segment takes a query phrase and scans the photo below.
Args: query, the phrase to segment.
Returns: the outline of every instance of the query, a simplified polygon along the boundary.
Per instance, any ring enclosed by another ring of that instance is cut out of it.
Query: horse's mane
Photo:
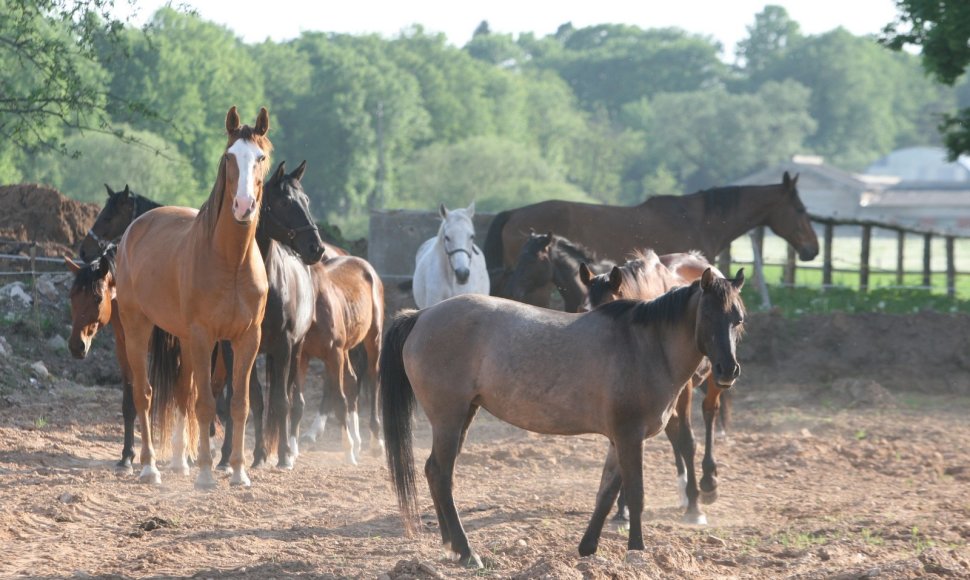
[[[578,270],[578,263],[586,263],[590,265],[598,261],[594,253],[579,243],[573,242],[566,238],[553,234],[553,245],[568,258],[577,263]]]
[[[108,265],[108,272],[113,275],[115,274],[115,247],[112,247],[105,251],[99,259],[89,264],[85,264],[77,271],[71,288],[71,292],[91,292],[98,296],[103,296],[101,281],[105,278],[100,269],[101,262],[105,260]]]
[[[206,233],[211,234],[215,229],[222,207],[223,194],[226,180],[226,151],[238,140],[242,139],[252,142],[261,149],[266,158],[262,175],[257,176],[260,181],[265,180],[265,176],[271,166],[270,158],[273,148],[271,141],[263,135],[257,134],[254,128],[247,125],[243,125],[229,136],[226,149],[221,157],[217,178],[209,197],[200,208],[197,218],[204,221]],[[258,220],[258,215],[253,218]]]
[[[161,206],[162,205],[144,196],[129,190],[127,196],[134,205],[133,217],[137,217],[150,210]],[[119,192],[115,192],[108,198],[103,211],[108,211],[117,212],[120,198],[123,191]]]
[[[703,198],[704,216],[716,216],[720,214],[732,213],[736,210],[740,203],[740,193],[742,188],[739,186],[729,186],[708,189],[695,193]]]
[[[622,299],[611,302],[597,308],[593,312],[602,314],[612,319],[617,320],[628,317],[632,323],[643,325],[657,324],[674,325],[688,315],[687,306],[691,298],[700,287],[700,281],[696,281],[691,284],[668,292],[653,300],[649,301]]]
[[[638,295],[642,287],[647,286],[649,273],[658,266],[662,266],[658,256],[654,250],[650,249],[638,249],[633,252],[628,260],[619,269],[623,278],[623,285],[628,287],[629,295]]]

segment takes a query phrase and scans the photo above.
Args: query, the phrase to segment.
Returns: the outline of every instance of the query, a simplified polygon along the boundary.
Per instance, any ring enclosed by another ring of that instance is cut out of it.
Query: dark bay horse
[[[300,184],[307,165],[305,161],[287,175],[283,161],[264,187],[255,239],[263,259],[269,285],[265,313],[262,319],[259,352],[265,354],[269,391],[269,403],[264,423],[264,398],[263,391],[254,366],[250,378],[250,403],[253,415],[255,437],[253,467],[259,467],[267,461],[268,449],[276,448],[278,468],[291,469],[298,450],[295,439],[289,436],[288,420],[294,395],[295,371],[305,336],[313,321],[314,305],[314,288],[308,266],[318,263],[324,255],[323,244],[309,209],[309,200]],[[231,455],[231,443],[234,430],[232,417],[223,417],[226,431],[219,468],[228,468]],[[231,384],[226,399],[231,402]],[[223,379],[218,376],[213,380],[217,383]]]
[[[212,350],[220,339],[231,341],[234,353],[232,375],[236,391],[231,411],[235,427],[231,460],[233,485],[250,485],[243,463],[245,425],[249,408],[249,376],[260,342],[260,325],[265,309],[268,285],[265,267],[255,240],[264,177],[268,170],[272,144],[266,136],[269,129],[269,115],[265,108],[260,110],[254,128],[241,123],[235,106],[226,113],[227,144],[210,197],[200,210],[163,206],[143,215],[130,224],[120,242],[117,259],[117,293],[120,316],[126,333],[128,360],[132,370],[134,400],[142,431],[141,482],[160,483],[151,436],[150,408],[153,385],[149,384],[147,362],[150,340],[156,326],[178,339],[182,365],[169,376],[179,378],[175,390],[195,402],[188,409],[197,416],[199,431],[206,432],[215,416],[215,402],[210,372]],[[208,438],[200,438],[196,486],[205,488],[215,486]],[[168,407],[172,400],[157,400],[156,405]],[[171,350],[160,354],[172,361]]]
[[[550,303],[550,294],[553,289],[558,290],[564,302],[565,312],[580,312],[586,297],[587,291],[579,276],[581,264],[585,264],[597,274],[608,272],[615,264],[610,261],[597,261],[591,252],[582,246],[552,232],[541,234],[531,232],[523,245],[514,268],[504,282],[500,295],[535,306],[548,307]]]
[[[619,261],[638,248],[651,248],[659,254],[698,250],[711,261],[736,238],[756,227],[765,225],[796,248],[802,260],[810,260],[818,254],[819,245],[809,217],[797,191],[797,175],[792,179],[786,171],[780,184],[715,188],[683,196],[655,196],[633,207],[589,204],[552,200],[498,213],[490,225],[484,248],[489,275],[496,279],[501,271],[512,269],[531,228],[536,231],[552,231],[573,240],[580,240],[600,257]]]
[[[380,362],[381,404],[389,470],[406,527],[412,531],[417,508],[411,429],[415,398],[432,426],[432,450],[425,469],[444,545],[465,564],[482,565],[469,545],[453,499],[453,470],[470,424],[480,406],[507,423],[538,433],[568,435],[599,433],[611,441],[594,511],[578,550],[583,556],[595,553],[602,527],[623,482],[630,509],[629,550],[644,550],[640,516],[643,508],[642,441],[662,431],[681,391],[707,355],[717,382],[730,386],[740,374],[734,348],[742,328],[744,308],[740,295],[743,273],[728,281],[707,270],[699,280],[650,302],[621,300],[581,315],[546,310],[499,298],[474,295],[456,297],[421,311],[404,312],[391,323],[385,338]]]
[[[127,183],[122,191],[114,192],[109,185],[105,184],[108,194],[106,202],[93,225],[88,231],[80,246],[80,258],[86,262],[91,262],[103,254],[108,245],[117,245],[126,229],[134,219],[146,212],[161,205],[131,191]]]
[[[303,385],[310,359],[315,358],[324,361],[327,375],[318,413],[305,437],[313,442],[322,433],[329,413],[335,413],[341,429],[346,458],[349,463],[356,464],[362,447],[359,425],[358,400],[361,392],[370,392],[370,450],[378,456],[384,447],[378,414],[376,388],[384,315],[384,292],[381,280],[371,265],[361,258],[345,256],[330,259],[311,268],[315,290],[315,312],[312,327],[307,334],[299,366],[298,388]],[[351,352],[361,348],[366,351],[366,364],[361,372],[363,381],[358,380],[358,374],[351,363]],[[301,395],[295,401],[297,406],[291,422],[297,427],[303,411]]]
[[[713,458],[713,419],[720,405],[720,395],[724,390],[712,379],[709,366],[705,361],[681,394],[676,407],[677,414],[667,423],[666,434],[673,447],[678,474],[678,487],[682,500],[682,507],[686,507],[685,522],[701,524],[706,523],[706,518],[699,508],[698,498],[704,503],[713,503],[717,496],[716,464]],[[581,268],[581,278],[588,291],[588,298],[584,306],[585,311],[619,299],[652,300],[675,288],[686,285],[700,278],[704,271],[711,269],[719,278],[724,276],[697,252],[678,253],[658,256],[651,250],[637,251],[623,266],[616,266],[607,274],[593,275],[584,264]],[[706,384],[706,394],[703,405],[706,431],[704,464],[704,474],[698,491],[694,465],[695,446],[690,413],[694,387]],[[617,504],[617,519],[623,519],[625,507],[622,491]]]

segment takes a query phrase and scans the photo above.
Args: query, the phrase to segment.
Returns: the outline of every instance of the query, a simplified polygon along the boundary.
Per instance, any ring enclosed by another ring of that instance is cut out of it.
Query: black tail
[[[412,444],[412,414],[415,404],[413,389],[405,370],[403,358],[403,347],[418,318],[420,311],[406,310],[396,316],[389,327],[383,341],[380,358],[380,385],[379,389],[387,462],[406,530],[409,534],[415,531],[414,520],[418,511],[416,496],[415,471]]]
[[[484,245],[483,250],[486,262],[486,266],[490,273],[498,269],[504,269],[503,256],[504,251],[503,248],[502,233],[506,224],[510,218],[513,210],[507,210],[499,213],[494,217],[489,226]]]
[[[413,291],[413,277],[403,281],[398,284],[398,289],[405,292],[409,292]]]
[[[167,452],[174,420],[173,410],[176,406],[176,388],[180,367],[180,344],[177,338],[156,326],[153,331],[150,343],[149,382],[152,387],[152,395],[151,416],[153,436],[157,437],[160,451]]]

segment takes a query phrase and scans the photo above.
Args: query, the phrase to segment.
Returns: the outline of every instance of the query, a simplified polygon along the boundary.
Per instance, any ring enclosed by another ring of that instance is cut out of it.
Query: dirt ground
[[[359,467],[344,465],[337,432],[329,429],[321,442],[305,446],[293,472],[256,469],[250,489],[230,489],[225,478],[213,492],[195,491],[192,478],[164,473],[161,487],[147,487],[112,471],[121,447],[120,391],[112,381],[110,340],[101,336],[93,359],[79,362],[49,351],[43,338],[8,326],[8,340],[15,354],[0,356],[0,577],[60,578],[121,577],[280,578],[284,577],[425,578],[478,577],[548,579],[595,578],[881,578],[970,577],[970,403],[960,379],[965,350],[937,358],[921,355],[938,373],[923,370],[899,341],[935,334],[960,345],[963,330],[933,330],[968,325],[966,320],[934,315],[791,321],[759,314],[741,350],[743,373],[736,389],[734,419],[727,440],[717,440],[721,498],[705,508],[710,524],[704,528],[680,523],[671,451],[663,438],[649,441],[645,453],[645,552],[627,555],[625,529],[611,522],[594,557],[580,558],[576,549],[593,504],[606,442],[598,436],[552,437],[525,433],[482,413],[472,428],[456,474],[456,499],[471,541],[486,569],[470,572],[443,557],[427,487],[419,482],[424,531],[405,538],[382,459],[366,454]],[[839,372],[864,350],[885,348],[895,332],[899,375],[921,371],[921,380],[905,389],[883,387],[883,361]],[[429,431],[422,417],[417,418],[416,456],[422,465],[429,449]],[[33,359],[43,359],[53,375],[45,380],[29,368]],[[805,336],[825,346],[812,357],[804,348]],[[319,397],[319,382],[309,386],[309,410]],[[825,334],[845,337],[833,352]],[[826,348],[838,362],[819,362]],[[869,337],[866,345],[850,344],[858,334]],[[695,434],[704,431],[695,415]]]
[[[63,195],[48,186],[32,184],[0,186],[0,238],[17,240],[22,242],[38,241],[40,248],[38,254],[50,256],[72,255],[87,231],[93,224],[101,208],[95,204],[78,202]],[[12,254],[21,250],[13,248]]]

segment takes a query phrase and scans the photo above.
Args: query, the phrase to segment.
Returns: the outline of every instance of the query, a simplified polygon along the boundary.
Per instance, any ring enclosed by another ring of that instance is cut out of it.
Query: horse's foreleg
[[[621,480],[619,465],[615,446],[611,442],[604,465],[594,511],[579,546],[579,552],[581,556],[588,556],[596,552],[602,529],[611,507],[620,492]]]
[[[122,455],[120,460],[116,465],[116,470],[122,473],[132,473],[132,462],[135,456],[134,449],[134,424],[136,416],[136,411],[133,396],[133,386],[130,378],[125,377],[123,384],[123,396],[122,407],[124,431],[124,439]]]
[[[224,432],[223,441],[221,446],[220,459],[216,469],[220,471],[228,471],[230,467],[229,461],[231,453],[231,445],[233,430],[233,426],[230,409],[233,391],[232,381],[228,381],[222,394],[217,400],[217,413],[224,428]]]
[[[426,467],[426,473],[439,520],[445,549],[457,554],[460,564],[482,568],[481,559],[471,550],[454,501],[453,492],[453,483],[454,469],[466,426],[474,415],[475,409],[470,409],[466,415],[451,417],[457,422],[436,425],[432,422],[433,436],[431,456]]]
[[[350,432],[355,457],[359,459],[362,445],[362,439],[360,434],[359,417],[360,383],[351,363],[350,356],[345,356],[344,391],[348,409],[348,417],[350,421]]]
[[[316,442],[318,438],[324,431],[327,418],[324,413],[319,409],[310,427],[302,437],[307,441],[312,442]],[[305,389],[306,380],[310,360],[310,356],[305,350],[298,356],[297,371],[297,380]],[[328,388],[327,383],[329,372],[328,368],[322,382],[323,385],[322,389],[320,409],[323,409],[323,403],[326,398]]]
[[[302,344],[298,344],[292,351],[289,363],[290,369],[289,373],[290,407],[290,415],[289,438],[290,450],[294,458],[299,457],[299,430],[305,408],[304,388],[303,379],[299,373],[299,362],[301,358]]]
[[[288,419],[290,411],[289,383],[289,371],[293,349],[287,337],[283,337],[272,355],[272,363],[270,381],[270,416],[274,419],[267,427],[273,429],[277,442],[277,454],[278,460],[277,467],[283,469],[292,469],[294,460],[289,444]]]
[[[378,457],[383,456],[385,448],[385,444],[381,430],[380,415],[377,387],[378,365],[380,350],[380,332],[375,332],[373,336],[369,336],[365,344],[367,355],[366,387],[370,398],[370,430],[371,434],[370,443],[371,454]]]
[[[346,352],[340,347],[334,347],[332,356],[326,362],[328,369],[333,368],[329,387],[325,392],[326,399],[328,390],[335,405],[336,416],[341,428],[343,445],[347,462],[354,466],[358,464],[350,428],[350,419],[348,401],[346,396],[344,371],[346,366]]]
[[[231,406],[231,414],[234,425],[230,463],[233,470],[233,474],[230,480],[231,485],[249,486],[251,482],[245,472],[244,464],[245,438],[245,429],[250,403],[249,391],[250,375],[257,353],[261,335],[261,331],[259,325],[254,325],[249,331],[233,341],[234,362],[233,360],[233,384],[239,386],[235,390]]]
[[[152,388],[149,382],[147,360],[153,327],[149,320],[139,316],[134,320],[129,320],[127,325],[126,346],[128,363],[131,370],[133,403],[141,426],[141,459],[142,469],[139,479],[142,483],[161,484],[161,476],[155,463],[155,453],[152,440],[151,410],[152,396]]]
[[[263,388],[258,376],[257,368],[254,364],[249,373],[250,380],[249,387],[249,399],[252,412],[254,431],[253,469],[263,466],[267,459],[267,452],[265,443],[264,424],[264,412],[265,408]],[[266,369],[270,373],[273,363],[267,356],[266,363]]]
[[[618,437],[615,443],[621,478],[628,505],[630,520],[628,542],[628,550],[643,550],[644,546],[642,534],[642,514],[644,502],[643,487],[643,433],[634,433],[624,437]],[[608,511],[609,502],[606,509]]]
[[[684,479],[678,478],[678,482],[683,482],[683,496],[686,500],[686,511],[684,517],[685,522],[695,524],[706,524],[706,518],[698,506],[698,499],[699,493],[696,476],[694,461],[696,446],[691,425],[691,409],[694,381],[693,377],[683,389],[677,403],[677,412],[679,416],[677,438],[678,442],[677,447],[678,452],[683,461],[683,468],[686,476]],[[678,472],[682,465],[678,464]]]
[[[720,405],[720,395],[722,390],[709,374],[707,378],[707,390],[703,405],[703,411],[705,423],[705,454],[702,462],[703,474],[700,484],[701,494],[701,502],[705,504],[713,503],[717,498],[717,465],[713,455],[713,442],[714,424]]]

